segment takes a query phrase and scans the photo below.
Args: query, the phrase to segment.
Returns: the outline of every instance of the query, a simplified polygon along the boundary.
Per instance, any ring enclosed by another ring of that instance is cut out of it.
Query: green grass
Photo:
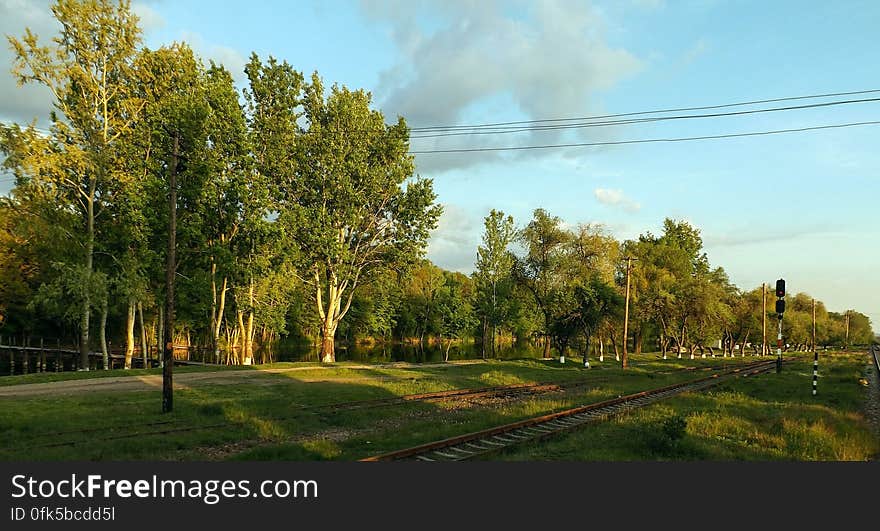
[[[162,368],[153,368],[149,369],[131,369],[127,370],[121,369],[106,370],[78,371],[31,373],[25,375],[5,376],[0,376],[0,387],[28,384],[56,382],[113,377],[131,377],[149,375],[162,375]],[[174,373],[203,372],[221,370],[255,370],[255,366],[181,366],[174,366]],[[267,365],[259,367],[270,367]]]
[[[304,367],[296,371],[259,374],[239,383],[201,383],[175,390],[175,411],[168,415],[159,414],[160,391],[90,392],[67,396],[0,398],[0,460],[124,460],[285,459],[289,460],[356,459],[603,399],[698,377],[700,373],[670,369],[731,363],[731,359],[660,360],[654,355],[633,356],[633,366],[623,372],[612,360],[587,371],[571,360],[562,367],[556,360],[520,360],[422,367],[418,366],[357,368],[343,364],[328,369],[302,364],[273,364],[273,368]],[[499,457],[507,459],[595,459],[716,458],[715,446],[727,446],[729,459],[765,458],[763,453],[741,454],[734,440],[751,438],[755,446],[774,444],[780,458],[862,458],[864,423],[853,407],[864,388],[848,386],[858,364],[852,363],[819,382],[828,392],[819,397],[826,402],[816,412],[806,399],[807,410],[823,422],[803,422],[799,398],[764,420],[757,414],[776,395],[764,397],[772,374],[717,389],[713,394],[680,398],[640,411],[620,421],[609,422],[543,445]],[[477,403],[455,402],[411,403],[391,407],[351,410],[303,410],[302,407],[452,389],[514,384],[579,381],[591,381],[588,387],[519,399]],[[674,414],[683,414],[688,421],[686,437],[674,444],[648,443],[654,426]],[[809,377],[787,367],[783,375],[792,391],[803,386],[809,400]],[[771,435],[781,429],[813,452],[795,452]],[[585,452],[575,437],[587,437],[595,451]],[[735,408],[720,421],[714,413],[725,408]],[[217,424],[222,427],[188,431],[175,431],[194,426],[206,427]],[[61,442],[78,442],[72,446],[50,447]],[[736,358],[735,363],[750,362],[755,358]],[[809,372],[806,362],[797,370]],[[119,440],[111,437],[136,434]]]
[[[866,390],[860,379],[864,374],[866,359],[864,355],[835,353],[821,357],[817,397],[811,395],[812,355],[800,356],[797,362],[785,365],[781,374],[771,373],[754,378],[737,378],[707,392],[679,396],[603,423],[597,423],[537,446],[518,448],[492,458],[504,460],[579,460],[602,461],[665,460],[812,460],[859,461],[870,459],[880,451],[880,444],[862,415]],[[683,433],[670,437],[663,429],[681,419],[686,426]]]

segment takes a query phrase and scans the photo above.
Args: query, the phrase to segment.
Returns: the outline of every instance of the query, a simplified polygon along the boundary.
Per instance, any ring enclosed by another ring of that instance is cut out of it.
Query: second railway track
[[[492,453],[529,441],[536,441],[577,428],[586,424],[626,412],[684,392],[699,391],[716,385],[729,376],[741,375],[748,376],[774,370],[776,366],[775,360],[768,361],[762,360],[734,368],[721,370],[709,376],[663,387],[531,418],[491,428],[362,459],[362,461],[418,460],[423,461],[461,461]]]

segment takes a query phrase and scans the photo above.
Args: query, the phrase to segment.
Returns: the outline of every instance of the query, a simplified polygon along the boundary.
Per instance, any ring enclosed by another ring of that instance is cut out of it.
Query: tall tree
[[[484,220],[485,231],[482,238],[482,244],[477,250],[476,271],[474,277],[478,288],[479,305],[485,324],[482,335],[484,353],[487,336],[494,356],[496,345],[496,328],[506,320],[510,310],[509,298],[512,294],[512,270],[514,257],[508,248],[516,236],[513,219],[510,215],[505,217],[504,212],[493,209]],[[486,329],[490,329],[489,335]]]
[[[22,39],[9,38],[14,53],[13,72],[20,84],[37,83],[46,86],[53,93],[55,110],[51,114],[50,145],[42,144],[25,156],[36,157],[42,161],[29,164],[42,170],[32,174],[35,186],[63,188],[72,208],[78,209],[82,217],[83,253],[82,260],[83,272],[82,281],[88,284],[81,302],[80,325],[80,351],[82,368],[88,369],[90,316],[98,286],[92,289],[96,238],[96,222],[103,206],[103,193],[112,174],[115,145],[131,126],[144,104],[135,94],[135,85],[132,81],[132,64],[140,39],[140,28],[127,0],[58,0],[51,8],[62,29],[51,46],[40,46],[37,36],[27,29]]]
[[[565,281],[566,253],[571,234],[561,228],[561,219],[551,215],[542,209],[535,209],[531,223],[519,233],[519,239],[526,251],[525,255],[516,259],[514,265],[514,277],[531,293],[543,318],[544,356],[549,358],[554,311],[558,304]]]
[[[368,93],[335,86],[326,97],[321,79],[315,74],[305,92],[304,107],[307,129],[296,142],[296,176],[281,184],[280,218],[288,228],[295,242],[297,255],[315,294],[315,306],[321,321],[321,359],[326,362],[335,362],[335,334],[340,321],[349,310],[354,293],[360,283],[383,268],[410,261],[423,253],[429,231],[435,227],[442,208],[434,204],[435,196],[430,179],[413,178],[413,157],[408,154],[408,129],[402,117],[394,125],[386,125],[381,112],[370,109],[371,98]]]

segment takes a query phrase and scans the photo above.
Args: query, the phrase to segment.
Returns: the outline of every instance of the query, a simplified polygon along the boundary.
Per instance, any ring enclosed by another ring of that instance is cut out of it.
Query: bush
[[[686,434],[687,422],[685,418],[677,415],[668,418],[661,423],[655,424],[650,427],[651,431],[648,438],[648,444],[650,448],[655,454],[666,457],[671,457],[680,453]]]

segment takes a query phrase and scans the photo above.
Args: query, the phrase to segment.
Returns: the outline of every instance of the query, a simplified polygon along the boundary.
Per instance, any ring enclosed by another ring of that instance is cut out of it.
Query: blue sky
[[[400,113],[414,126],[570,117],[879,88],[880,2],[805,2],[620,0],[604,2],[376,1],[156,1],[134,3],[145,24],[145,43],[151,47],[186,39],[204,57],[220,61],[242,78],[241,68],[251,51],[284,59],[308,74],[316,69],[326,82],[368,89],[389,120]],[[831,310],[859,309],[880,324],[880,225],[876,207],[880,194],[880,125],[784,135],[695,142],[484,154],[434,154],[417,156],[418,173],[431,178],[446,213],[431,240],[428,256],[443,267],[470,272],[482,229],[482,219],[491,207],[502,209],[522,225],[539,206],[571,223],[602,222],[618,238],[632,238],[645,231],[658,232],[665,216],[688,220],[701,228],[711,262],[726,269],[734,282],[745,289],[785,276],[790,292],[805,291],[825,301]],[[872,120],[880,120],[880,102],[781,113],[599,128],[586,131],[412,140],[412,149],[600,141],[721,134]],[[44,1],[0,0],[0,31],[20,35],[25,26],[49,28]],[[0,106],[0,118],[20,120],[31,118],[41,103],[39,91],[11,92],[9,80],[0,77],[0,93],[10,103]],[[10,185],[0,180],[0,193]]]

